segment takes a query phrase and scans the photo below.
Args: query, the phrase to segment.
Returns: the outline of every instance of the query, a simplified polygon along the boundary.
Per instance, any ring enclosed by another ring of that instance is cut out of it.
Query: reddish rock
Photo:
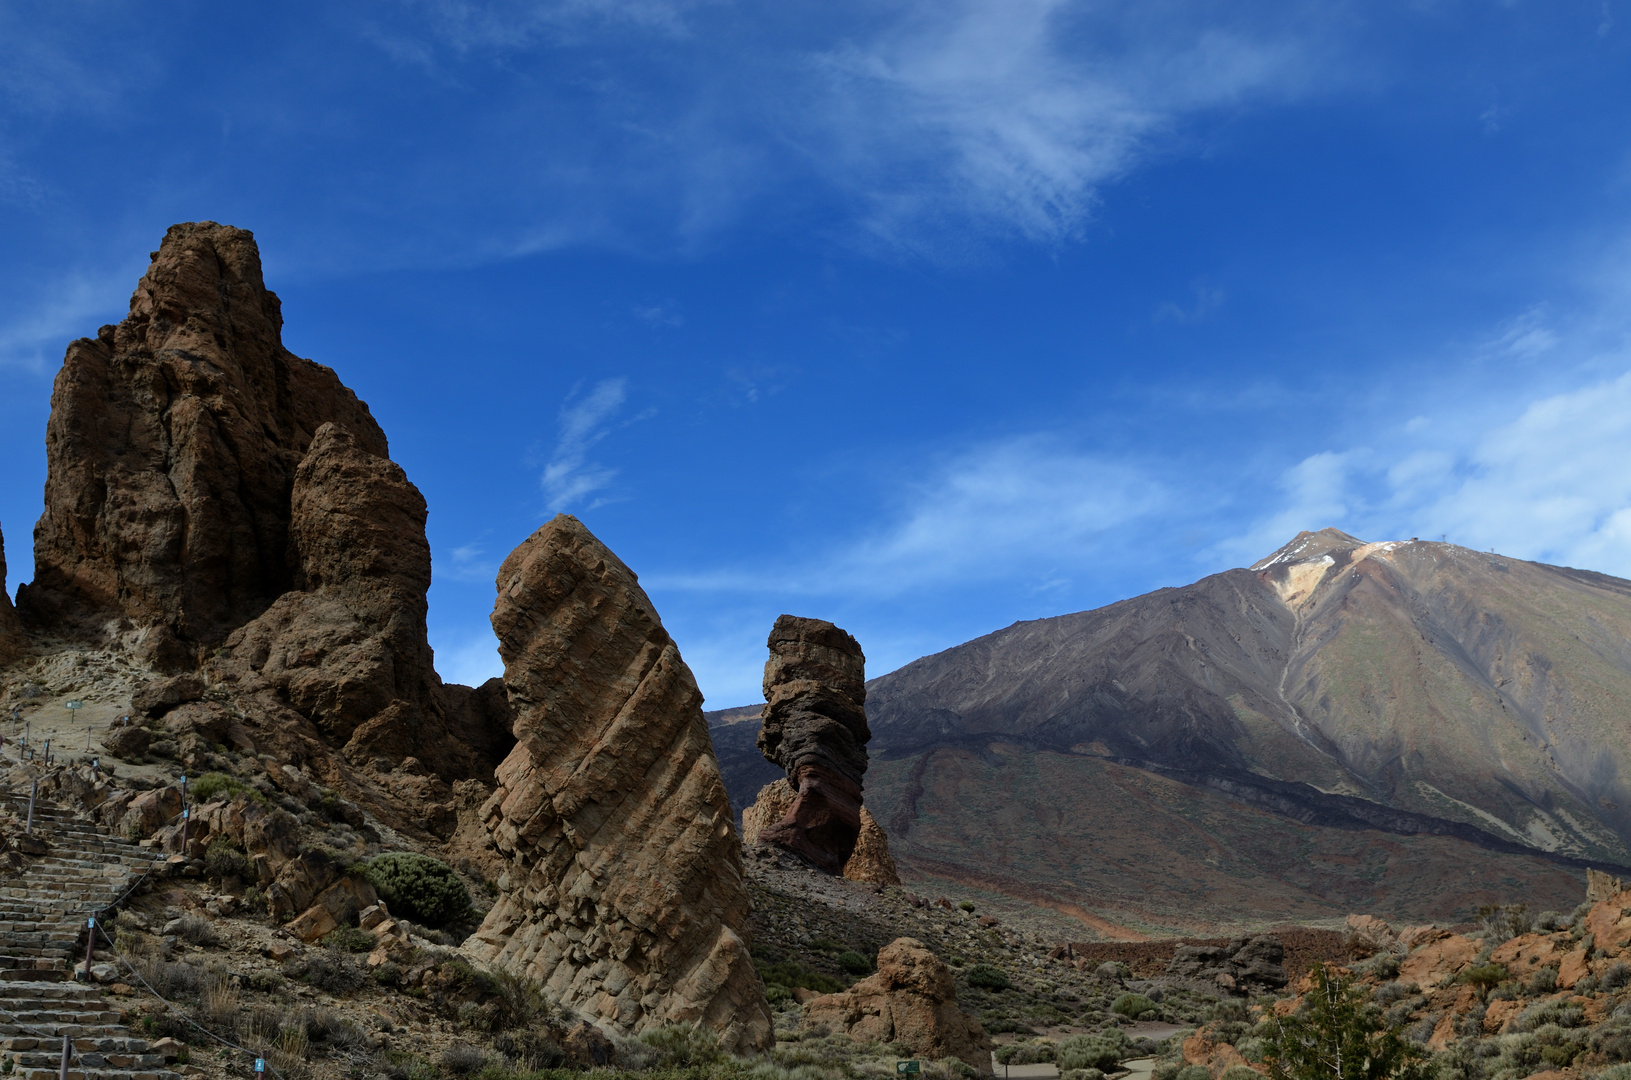
[[[992,1043],[977,1019],[957,1008],[954,979],[946,965],[916,939],[900,938],[881,949],[877,958],[877,972],[841,993],[818,996],[805,1004],[804,1024],[823,1026],[835,1033],[844,1033],[862,1043],[902,1043],[909,1053],[939,1060],[954,1057],[985,1074],[991,1071]]]
[[[1541,967],[1557,965],[1568,947],[1569,939],[1567,935],[1563,935],[1560,942],[1545,934],[1527,934],[1512,938],[1498,946],[1490,955],[1491,961],[1506,966],[1513,976],[1522,979],[1529,979]]]
[[[1572,989],[1579,980],[1590,974],[1589,951],[1582,947],[1573,950],[1564,955],[1559,965],[1558,985],[1565,989]]]
[[[126,320],[70,345],[54,386],[46,437],[48,471],[44,512],[35,530],[35,578],[19,593],[24,620],[48,628],[140,630],[140,646],[151,660],[176,668],[189,667],[200,646],[216,644],[294,585],[295,567],[289,558],[290,493],[296,469],[323,423],[340,422],[371,452],[385,457],[387,440],[367,409],[330,369],[293,355],[282,347],[280,301],[265,288],[255,238],[244,230],[203,221],[171,227],[132,298]]]
[[[1400,963],[1399,981],[1414,982],[1425,991],[1453,981],[1460,971],[1475,959],[1479,950],[1478,943],[1460,935],[1447,933],[1418,948]]]
[[[765,668],[763,685],[766,702],[758,744],[767,759],[783,768],[797,797],[782,820],[759,829],[758,840],[788,849],[833,875],[840,875],[855,849],[861,826],[862,785],[867,765],[866,744],[871,737],[865,714],[864,655],[854,638],[828,621],[785,615],[778,617],[767,642],[771,654]]]
[[[536,979],[554,1000],[602,1025],[633,1033],[675,1022],[715,1028],[727,1050],[761,1050],[773,1042],[769,1008],[744,939],[750,906],[731,809],[701,709],[702,695],[635,576],[576,519],[560,514],[514,551],[500,569],[493,625],[500,644],[517,743],[497,771],[498,788],[480,811],[492,841],[506,860],[498,899],[466,949],[490,964]]]

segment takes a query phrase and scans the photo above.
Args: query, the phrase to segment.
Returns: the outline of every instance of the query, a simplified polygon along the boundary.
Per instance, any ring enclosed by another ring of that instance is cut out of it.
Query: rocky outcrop
[[[899,938],[878,952],[876,973],[852,985],[848,991],[816,997],[805,1005],[804,1023],[848,1035],[860,1042],[902,1044],[909,1054],[940,1060],[955,1058],[985,1074],[991,1071],[992,1043],[977,1019],[957,1008],[954,979],[946,965],[915,938]]]
[[[862,786],[867,765],[866,744],[870,737],[865,710],[865,657],[856,639],[830,622],[782,614],[777,620],[767,641],[771,656],[765,667],[763,686],[766,702],[758,744],[767,759],[783,768],[796,798],[781,819],[758,830],[758,841],[784,847],[832,874],[840,874],[853,853],[861,828]]]
[[[1283,966],[1284,946],[1278,938],[1270,935],[1233,938],[1227,946],[1186,945],[1177,947],[1166,975],[1215,984],[1218,988],[1238,994],[1265,988],[1276,989],[1285,986],[1288,980]]]
[[[868,809],[863,805],[860,811],[860,831],[854,848],[842,871],[842,876],[846,879],[882,885],[901,885],[901,880],[889,851],[887,835]]]
[[[55,382],[46,439],[48,473],[43,514],[35,530],[35,577],[19,594],[24,620],[39,626],[124,633],[154,662],[174,668],[189,667],[199,648],[219,642],[297,584],[290,552],[290,497],[297,469],[321,425],[337,422],[371,455],[386,457],[386,438],[364,404],[328,368],[292,355],[282,346],[280,301],[265,286],[253,234],[209,221],[172,226],[131,299],[129,317],[71,345]]]
[[[0,534],[0,664],[6,663],[16,658],[22,651],[25,643],[20,623],[10,598],[6,590],[6,566],[3,534]]]
[[[589,1015],[604,1026],[632,1033],[667,1023],[702,1023],[718,1031],[726,1048],[741,1051],[765,1048],[772,1038],[769,1008],[743,938],[750,906],[732,816],[701,710],[702,695],[635,576],[576,519],[561,514],[509,555],[499,572],[493,622],[505,668],[504,683],[515,712],[515,747],[497,770],[498,789],[480,811],[491,838],[507,861],[497,901],[466,948],[486,962],[539,980],[555,1000]]]
[[[425,536],[426,502],[398,465],[377,454],[339,424],[320,427],[294,477],[289,531],[299,587],[280,596],[263,614],[232,633],[206,669],[212,681],[231,686],[238,695],[263,696],[268,710],[284,704],[315,724],[327,745],[341,748],[354,765],[384,758],[396,763],[411,755],[448,781],[482,772],[479,753],[449,725],[424,626],[432,561]],[[492,747],[492,732],[480,728],[471,734],[490,754],[488,770],[509,746]]]

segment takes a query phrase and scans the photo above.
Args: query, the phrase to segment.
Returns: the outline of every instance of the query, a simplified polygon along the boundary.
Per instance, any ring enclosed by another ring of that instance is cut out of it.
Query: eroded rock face
[[[861,1042],[903,1043],[911,1053],[938,1060],[954,1057],[985,1074],[991,1071],[992,1043],[977,1019],[957,1008],[955,982],[947,966],[915,938],[899,938],[878,953],[876,973],[852,985],[847,992],[816,997],[805,1005],[804,1024],[823,1026],[835,1033],[842,1032]]]
[[[10,598],[6,591],[6,567],[3,534],[0,534],[0,663],[6,663],[20,655],[24,645],[24,639],[21,626]]]
[[[797,795],[784,818],[759,830],[758,840],[788,849],[834,875],[840,874],[853,853],[861,828],[862,785],[867,765],[866,744],[870,737],[865,711],[865,658],[856,639],[830,622],[782,614],[776,621],[767,642],[770,651],[763,682],[766,704],[758,744],[766,758],[786,770],[788,782]]]
[[[500,568],[493,624],[505,665],[504,684],[515,713],[515,747],[497,770],[498,789],[481,810],[488,832],[507,861],[499,899],[466,947],[486,961],[544,982],[552,998],[595,1018],[604,1026],[632,1032],[672,1022],[707,1024],[736,1052],[765,1048],[772,1039],[769,1009],[743,937],[749,906],[732,815],[701,709],[702,695],[634,575],[575,518],[560,514],[514,551]]]
[[[51,628],[149,630],[142,643],[149,660],[178,670],[190,666],[200,647],[217,643],[296,585],[296,567],[289,558],[290,498],[297,469],[322,424],[338,422],[368,454],[387,457],[387,440],[367,409],[330,369],[293,355],[282,346],[280,301],[263,283],[258,249],[250,232],[210,222],[173,225],[132,297],[128,318],[70,346],[55,382],[46,439],[48,467],[44,512],[35,530],[35,579],[19,593],[24,621]]]
[[[1167,975],[1214,983],[1222,990],[1243,993],[1252,988],[1281,988],[1289,981],[1283,967],[1284,947],[1279,938],[1270,935],[1236,937],[1226,946],[1183,945],[1177,948],[1167,970]]]

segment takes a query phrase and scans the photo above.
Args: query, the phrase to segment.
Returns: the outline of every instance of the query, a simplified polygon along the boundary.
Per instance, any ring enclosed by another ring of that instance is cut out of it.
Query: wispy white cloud
[[[0,322],[0,366],[18,366],[41,374],[59,362],[65,346],[70,340],[94,334],[101,319],[121,317],[121,299],[129,295],[129,285],[135,276],[69,274],[39,290],[40,300],[17,306],[15,318]]]
[[[473,629],[450,637],[433,633],[431,642],[435,655],[436,670],[444,681],[478,687],[488,679],[503,675],[503,663],[497,651],[497,639],[489,629]]]
[[[922,247],[925,232],[969,225],[1034,241],[1055,242],[1076,236],[1091,212],[1100,186],[1132,168],[1185,115],[1265,92],[1286,92],[1304,79],[1303,49],[1289,40],[1207,26],[1193,18],[1163,25],[1111,4],[1108,17],[1087,20],[1088,8],[1061,0],[961,0],[932,8],[910,7],[872,36],[851,40],[814,58],[825,89],[805,118],[810,139],[834,180],[864,196],[866,228],[889,242]],[[1100,37],[1127,43],[1121,51],[1095,46]]]
[[[587,394],[562,406],[559,416],[559,431],[554,452],[540,477],[550,511],[562,511],[610,485],[617,476],[617,470],[588,460],[590,450],[611,431],[611,422],[624,404],[626,397],[626,379],[616,378],[599,381]]]
[[[833,548],[808,556],[799,564],[651,575],[654,587],[730,591],[773,590],[784,594],[889,596],[930,587],[967,586],[1010,580],[1031,591],[1059,588],[1084,569],[1104,546],[1138,525],[1174,511],[1175,491],[1156,470],[1136,463],[1084,452],[1052,437],[1024,437],[976,447],[932,468],[925,478],[896,485],[883,500],[897,509],[872,533],[848,537]]]

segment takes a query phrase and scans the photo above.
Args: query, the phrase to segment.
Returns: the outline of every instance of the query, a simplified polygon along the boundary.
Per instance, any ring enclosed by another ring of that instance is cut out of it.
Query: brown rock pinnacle
[[[497,771],[498,789],[481,810],[488,831],[507,861],[499,899],[467,946],[485,961],[542,981],[553,999],[594,1016],[604,1026],[635,1032],[667,1023],[702,1023],[719,1031],[725,1047],[740,1052],[766,1048],[772,1039],[769,1009],[743,937],[750,907],[731,810],[703,715],[701,693],[635,576],[575,518],[560,514],[514,551],[500,568],[493,624],[505,665],[505,685],[515,712],[516,745]]]
[[[865,711],[865,657],[854,637],[827,621],[783,615],[778,618],[767,641],[771,654],[762,680],[766,702],[758,744],[767,759],[785,769],[794,799],[782,819],[758,829],[758,841],[784,847],[835,875],[842,873],[855,849],[861,829],[862,784],[867,765],[866,743],[870,738]]]
[[[366,408],[330,369],[295,356],[282,347],[280,301],[264,286],[258,250],[250,232],[209,222],[171,226],[132,298],[128,318],[70,345],[54,386],[46,437],[48,469],[44,512],[35,529],[35,578],[18,596],[24,620],[32,625],[81,630],[151,628],[144,649],[149,658],[173,668],[189,667],[200,646],[215,644],[296,584],[289,554],[290,499],[295,472],[319,426],[337,421],[366,452],[384,458],[387,439]]]
[[[0,663],[4,663],[16,657],[23,648],[24,641],[21,627],[14,608],[6,590],[6,567],[3,534],[0,534]]]

